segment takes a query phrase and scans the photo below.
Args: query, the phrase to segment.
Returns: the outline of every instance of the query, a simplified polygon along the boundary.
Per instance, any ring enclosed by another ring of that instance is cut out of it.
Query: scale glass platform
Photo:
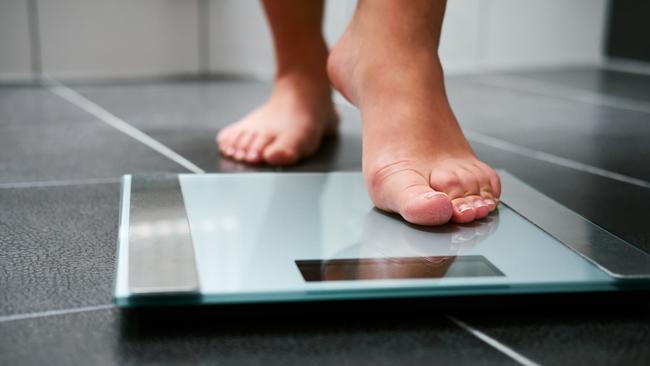
[[[399,217],[378,211],[368,198],[361,172],[335,172],[331,173],[269,173],[123,176],[122,185],[117,270],[114,298],[119,307],[158,304],[205,304],[471,295],[601,291],[650,288],[650,256],[536,191],[505,172],[500,172],[504,195],[497,210],[484,219],[465,225],[450,224],[439,227],[421,227],[408,224]]]

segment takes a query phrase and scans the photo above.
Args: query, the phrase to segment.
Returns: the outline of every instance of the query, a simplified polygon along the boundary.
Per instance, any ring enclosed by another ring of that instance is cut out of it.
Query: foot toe
[[[248,154],[248,150],[251,144],[254,140],[257,134],[256,132],[252,131],[243,131],[237,141],[236,145],[234,146],[235,150],[234,159],[240,161],[244,161]]]
[[[425,177],[416,170],[404,165],[394,164],[375,171],[367,177],[370,196],[377,207],[398,213],[408,222],[420,225],[440,225],[449,222],[453,210],[450,199],[447,194],[433,190]]]
[[[472,195],[467,197],[466,196],[466,200],[471,203],[474,208],[475,212],[475,219],[480,219],[486,216],[491,212],[490,207],[481,196],[476,195]]]
[[[227,128],[222,130],[217,134],[216,139],[218,146],[219,150],[226,156],[230,156],[234,155],[235,150],[233,145],[237,136],[237,132],[231,128]]]
[[[259,163],[262,161],[262,157],[261,152],[257,150],[252,149],[247,152],[247,154],[244,159],[246,162],[254,164]]]
[[[480,161],[477,161],[477,166],[482,170],[485,175],[485,178],[489,184],[485,185],[493,199],[497,202],[500,196],[501,190],[501,184],[500,179],[498,175],[495,170],[488,165]]]
[[[300,141],[298,137],[290,135],[277,137],[272,143],[270,143],[263,153],[263,159],[269,164],[279,166],[290,165],[296,163],[298,160],[300,152]]]
[[[245,160],[250,163],[261,163],[263,160],[263,152],[267,147],[274,139],[273,135],[269,133],[259,133],[255,138],[249,146],[247,156],[246,154]]]
[[[494,198],[493,193],[492,180],[490,174],[481,167],[472,163],[468,163],[460,161],[454,163],[453,167],[449,167],[432,171],[430,178],[432,188],[447,193],[452,199],[454,206],[454,212],[453,221],[460,223],[464,223],[483,218],[496,208],[497,202]],[[486,166],[485,170],[492,169]]]
[[[224,146],[222,150],[223,154],[231,158],[235,158],[238,151],[237,147],[241,139],[246,135],[246,131],[239,129],[234,131],[229,135],[227,140],[225,141]]]
[[[497,206],[497,201],[490,192],[483,191],[481,194],[482,201],[486,203],[489,209],[489,213],[495,210]]]
[[[215,140],[220,148],[224,145],[229,141],[232,130],[231,128],[226,128],[221,130],[216,134]]]
[[[441,225],[449,222],[452,215],[452,206],[449,197],[444,193],[434,191],[430,189],[424,193],[409,197],[404,201],[399,211],[404,219],[411,223],[419,225]]]
[[[280,166],[284,166],[293,164],[297,162],[299,156],[296,149],[290,148],[277,148],[264,153],[263,158],[269,165]]]
[[[471,203],[466,198],[462,197],[460,198],[452,199],[453,209],[452,221],[459,223],[466,223],[470,222],[474,220],[476,216],[476,211]]]

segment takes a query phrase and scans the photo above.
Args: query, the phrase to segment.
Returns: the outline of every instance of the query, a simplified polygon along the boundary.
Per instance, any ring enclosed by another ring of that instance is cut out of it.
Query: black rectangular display
[[[468,255],[466,256],[445,256],[411,257],[364,258],[348,259],[312,260],[299,260],[295,261],[305,281],[309,282],[332,281],[370,280],[391,279],[442,278],[482,277],[505,276],[502,272],[483,256],[477,255]]]

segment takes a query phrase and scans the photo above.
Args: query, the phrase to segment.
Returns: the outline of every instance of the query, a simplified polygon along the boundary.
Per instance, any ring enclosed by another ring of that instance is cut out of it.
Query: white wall
[[[449,0],[443,27],[440,52],[445,69],[451,73],[473,72],[482,70],[584,63],[599,63],[602,58],[601,44],[604,36],[607,5],[606,0]],[[221,72],[252,73],[261,77],[270,77],[273,70],[273,59],[267,27],[263,14],[255,2],[238,0],[220,0],[212,3],[213,34],[215,38],[211,45],[212,69]],[[354,11],[355,2],[347,0],[328,0],[324,30],[326,38],[333,45],[345,28]]]
[[[271,38],[261,5],[255,0],[212,0],[210,4],[210,67],[212,71],[223,73],[233,73],[263,75],[270,75],[273,71],[274,64]]]
[[[483,66],[503,68],[525,66],[549,65],[569,63],[587,63],[601,60],[603,40],[605,32],[607,0],[545,0],[541,1],[529,0],[491,0],[490,5],[485,8],[485,19],[484,29],[481,33],[482,48],[480,52],[480,62]]]
[[[484,18],[481,14],[484,10],[493,0],[449,0],[448,3],[442,29],[439,52],[443,66],[447,73],[454,72],[475,71],[480,65],[480,52],[482,39],[481,34]]]
[[[122,77],[181,73],[198,71],[198,28],[197,24],[198,12],[196,0],[46,0],[39,0],[38,5],[39,10],[43,72],[56,77]]]
[[[29,78],[31,71],[30,47],[27,4],[26,0],[4,0],[0,2],[0,80],[12,80]]]
[[[209,59],[209,72],[248,74],[266,78],[271,76],[274,70],[271,40],[261,7],[257,0],[37,0],[41,43],[41,60],[43,71],[51,76],[63,78],[103,78],[197,73],[201,71],[200,32],[203,2],[208,3],[206,31],[209,35],[209,48],[205,53]],[[547,66],[571,63],[600,63],[607,4],[607,0],[449,0],[440,49],[444,66],[448,72],[467,72],[489,69]],[[0,79],[28,77],[31,68],[26,0],[0,0]],[[325,34],[331,45],[343,31],[354,10],[355,2],[350,0],[328,0],[326,9]]]

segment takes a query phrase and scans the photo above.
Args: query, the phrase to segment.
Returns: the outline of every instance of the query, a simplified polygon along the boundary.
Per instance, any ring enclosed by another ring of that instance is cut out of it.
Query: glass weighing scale
[[[504,194],[498,209],[486,218],[470,224],[421,227],[408,224],[399,217],[376,210],[368,197],[361,172],[333,172],[329,173],[271,173],[123,176],[122,183],[117,269],[114,299],[118,307],[154,304],[206,304],[472,295],[601,291],[650,288],[650,255],[622,240],[543,195],[505,172],[500,172]]]

